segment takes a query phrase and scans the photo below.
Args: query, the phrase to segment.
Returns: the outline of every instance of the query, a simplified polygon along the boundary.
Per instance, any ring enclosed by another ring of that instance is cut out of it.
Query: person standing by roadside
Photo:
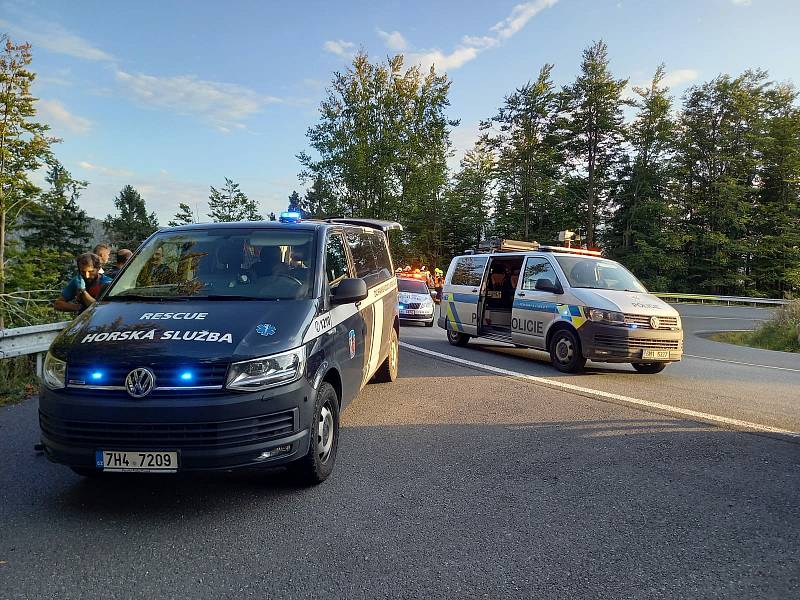
[[[102,274],[104,273],[103,266],[107,264],[110,258],[111,250],[110,246],[105,243],[98,243],[94,248],[92,252],[99,257],[100,261],[100,268],[99,273]]]
[[[78,269],[78,274],[70,280],[63,289],[59,298],[55,300],[54,305],[55,310],[66,312],[75,312],[80,313],[96,301],[104,285],[111,283],[112,279],[100,272],[101,263],[99,257],[92,253],[84,253],[77,257],[76,262]]]
[[[128,249],[119,249],[116,254],[116,262],[105,274],[113,279],[116,277],[132,255],[132,251]]]

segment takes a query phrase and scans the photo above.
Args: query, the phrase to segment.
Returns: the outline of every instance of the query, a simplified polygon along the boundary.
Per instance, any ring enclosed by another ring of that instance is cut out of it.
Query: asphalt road
[[[368,386],[344,414],[339,458],[332,478],[314,489],[296,489],[283,472],[163,476],[116,476],[86,481],[33,451],[38,436],[35,399],[0,412],[0,598],[484,598],[787,598],[800,596],[800,445],[783,440],[722,429],[575,395],[402,351],[400,380],[393,384]],[[466,349],[488,360],[522,360],[495,350]],[[614,369],[587,376],[595,381],[627,376]]]
[[[681,314],[685,332],[685,358],[656,375],[639,375],[627,364],[588,363],[585,373],[578,375],[563,375],[549,365],[549,356],[543,352],[517,348],[487,340],[471,340],[467,347],[459,348],[448,345],[443,329],[412,326],[403,327],[401,338],[406,342],[430,350],[513,371],[672,406],[779,428],[800,432],[800,355],[738,346],[712,341],[705,336],[706,332],[749,329],[771,316],[770,309],[701,305],[675,305]]]

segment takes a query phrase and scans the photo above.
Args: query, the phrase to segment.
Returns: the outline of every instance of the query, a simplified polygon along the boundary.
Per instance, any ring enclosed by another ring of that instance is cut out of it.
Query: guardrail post
[[[40,352],[36,354],[36,373],[37,377],[41,378],[43,373],[43,354],[44,353]]]

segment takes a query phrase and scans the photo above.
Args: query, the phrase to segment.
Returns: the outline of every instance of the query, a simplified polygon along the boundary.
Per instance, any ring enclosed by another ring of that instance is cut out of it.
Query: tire
[[[467,345],[471,336],[460,332],[453,331],[449,326],[449,321],[446,329],[448,342],[452,345],[456,346],[463,347]]]
[[[659,373],[665,369],[668,363],[664,362],[657,362],[653,363],[632,363],[632,365],[637,372],[644,374],[655,374]]]
[[[76,474],[86,478],[97,478],[103,475],[103,471],[99,469],[92,467],[73,467],[75,466],[69,468]]]
[[[550,341],[549,350],[552,362],[556,369],[562,372],[569,373],[579,373],[584,367],[587,359],[583,357],[580,342],[575,332],[570,329],[560,329],[554,333]]]
[[[321,383],[316,395],[310,434],[309,450],[306,456],[289,466],[298,483],[307,486],[319,484],[326,480],[333,470],[338,447],[339,429],[339,399],[333,387],[326,382]]]
[[[425,326],[430,328],[434,326],[434,319],[431,319],[431,321],[425,323]]]
[[[397,332],[393,326],[390,333],[390,338],[389,353],[387,357],[375,373],[369,383],[392,383],[397,379],[399,363],[399,342]]]

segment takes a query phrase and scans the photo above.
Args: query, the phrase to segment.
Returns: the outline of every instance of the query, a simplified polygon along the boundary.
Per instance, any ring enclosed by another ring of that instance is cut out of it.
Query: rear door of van
[[[475,336],[478,332],[478,322],[480,291],[484,280],[488,257],[484,256],[463,256],[454,258],[450,265],[446,278],[441,305],[441,310],[446,318],[447,326],[452,330]]]

